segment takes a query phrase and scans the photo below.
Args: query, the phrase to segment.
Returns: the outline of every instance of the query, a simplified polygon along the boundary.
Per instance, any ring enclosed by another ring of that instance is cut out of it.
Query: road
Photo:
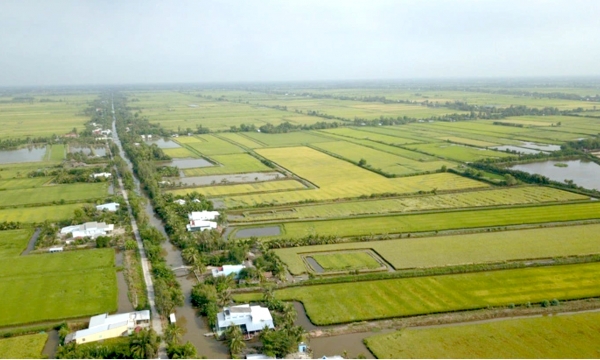
[[[154,331],[160,336],[162,336],[163,332],[160,316],[156,308],[154,287],[150,270],[150,264],[144,249],[137,222],[132,212],[127,193],[123,185],[122,176],[118,171],[117,167],[115,165],[115,170],[117,174],[120,191],[126,202],[133,232],[135,237],[140,255],[142,268],[147,291],[148,301],[150,306],[151,316],[151,324]],[[122,157],[124,157],[124,153],[116,130],[116,119],[114,113],[114,103],[112,103],[113,131],[113,138],[120,151]],[[158,357],[162,359],[167,359],[166,348],[164,341],[161,341],[159,346]]]

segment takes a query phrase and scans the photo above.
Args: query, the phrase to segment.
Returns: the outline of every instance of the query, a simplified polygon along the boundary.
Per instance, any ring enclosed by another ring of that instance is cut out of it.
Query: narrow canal
[[[205,337],[204,334],[212,332],[201,317],[196,316],[196,311],[191,304],[191,291],[193,287],[198,282],[193,277],[179,277],[178,279],[185,297],[185,302],[183,306],[179,307],[175,310],[178,325],[183,329],[184,333],[182,337],[183,342],[189,341],[196,347],[199,358],[203,356],[214,359],[225,358],[229,358],[229,351],[227,346],[222,342],[217,341],[212,337]],[[136,193],[144,198],[146,202],[145,210],[151,224],[163,234],[167,240],[162,245],[163,250],[162,254],[169,266],[176,267],[183,265],[183,260],[181,256],[181,251],[174,245],[170,241],[164,229],[164,224],[160,218],[156,215],[148,197],[141,189],[139,180],[133,171],[132,164],[125,154],[118,136],[115,122],[113,122],[113,140],[119,149],[120,155],[126,162],[130,171],[133,175]]]

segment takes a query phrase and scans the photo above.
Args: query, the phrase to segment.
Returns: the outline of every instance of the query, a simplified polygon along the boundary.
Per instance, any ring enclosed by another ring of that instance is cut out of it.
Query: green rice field
[[[396,269],[425,268],[486,263],[496,263],[505,261],[531,259],[544,259],[557,257],[600,254],[600,245],[597,240],[597,234],[600,230],[600,224],[586,225],[483,233],[419,238],[410,238],[365,242],[357,242],[326,245],[320,245],[275,249],[275,253],[284,261],[292,274],[296,275],[307,272],[302,256],[321,252],[346,251],[365,249],[372,249]]]
[[[408,212],[430,210],[454,209],[470,207],[499,206],[533,204],[549,202],[581,201],[590,199],[589,197],[548,187],[534,186],[480,190],[447,194],[427,195],[387,199],[380,199],[340,202],[276,208],[270,208],[267,212],[263,209],[242,211],[243,217],[231,221],[246,222],[272,220],[311,219],[324,218],[339,218],[349,216]]]
[[[244,150],[224,140],[212,135],[198,135],[191,137],[179,137],[174,140],[185,147],[186,147],[208,156],[214,155],[233,154],[245,152]]]
[[[20,254],[25,248],[33,230],[26,229],[21,230],[0,231],[0,256],[4,261],[0,262],[0,291],[3,295],[3,305],[0,309],[0,326],[5,326],[84,316],[117,310],[117,282],[114,264],[114,249],[88,250],[20,256]]]
[[[351,252],[337,252],[322,254],[311,254],[310,256],[326,271],[358,270],[363,269],[375,269],[383,266],[377,262],[371,255],[364,251],[353,251]]]
[[[48,333],[37,333],[39,334],[24,335],[15,337],[0,339],[0,358],[7,359],[32,359],[43,358],[42,353],[48,337]]]
[[[286,288],[274,292],[277,298],[283,300],[294,300],[302,302],[311,321],[317,325],[326,325],[358,321],[473,309],[514,304],[534,303],[554,299],[562,300],[595,297],[600,295],[600,263],[567,265],[474,273],[345,283]],[[261,296],[261,294],[235,294],[234,299],[238,302],[246,302]]]
[[[514,208],[469,210],[449,212],[399,215],[353,219],[295,222],[284,223],[283,227],[286,237],[300,237],[310,234],[328,235],[345,237],[387,233],[392,234],[457,229],[487,227],[496,227],[512,225],[529,224],[596,219],[600,218],[600,202],[589,202],[577,204],[534,206]]]
[[[404,329],[393,333],[372,336],[365,339],[365,344],[377,358],[477,358],[484,359],[507,358],[597,358],[600,351],[600,314],[596,313],[578,314],[520,319],[508,319],[480,324],[463,324],[456,326],[443,326],[426,329]]]
[[[0,198],[0,206],[11,206],[33,204],[45,204],[53,202],[58,202],[62,200],[67,201],[84,201],[98,199],[107,195],[108,183],[103,182],[101,183],[78,183],[62,185],[56,185],[33,188],[18,189],[2,191]]]
[[[307,189],[304,185],[296,180],[279,180],[273,181],[251,183],[230,185],[222,185],[198,187],[173,190],[168,191],[174,195],[184,195],[191,192],[196,191],[203,195],[210,197],[229,195],[255,193],[296,190]]]
[[[221,165],[219,166],[185,169],[183,170],[186,176],[198,176],[222,174],[229,174],[270,171],[274,170],[265,165],[256,158],[248,154],[244,153],[242,154],[218,155],[211,156],[212,159]]]

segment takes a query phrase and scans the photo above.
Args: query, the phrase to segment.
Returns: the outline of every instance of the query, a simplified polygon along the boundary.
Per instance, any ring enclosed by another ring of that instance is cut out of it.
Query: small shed
[[[176,317],[174,313],[171,313],[169,316],[169,320],[171,324],[175,324],[176,322]]]

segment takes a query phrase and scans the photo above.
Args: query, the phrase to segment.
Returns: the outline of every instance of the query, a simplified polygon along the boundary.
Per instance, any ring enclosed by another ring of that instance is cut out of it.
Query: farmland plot
[[[477,148],[449,143],[442,143],[427,144],[411,145],[407,146],[411,149],[424,152],[430,154],[443,158],[465,162],[471,162],[487,158],[500,158],[512,156],[508,154],[496,151]]]
[[[256,158],[248,154],[243,154],[217,155],[212,156],[211,159],[217,162],[221,165],[209,167],[185,169],[183,170],[186,176],[201,176],[206,175],[229,174],[271,171],[273,170],[265,165]]]
[[[296,180],[280,180],[276,181],[260,182],[244,184],[209,186],[172,190],[167,192],[177,195],[184,195],[191,192],[196,191],[208,197],[239,194],[263,193],[264,192],[282,191],[306,189],[304,185]]]
[[[510,319],[484,324],[470,324],[454,326],[447,326],[428,329],[406,329],[390,334],[376,335],[365,339],[366,346],[379,358],[522,358],[596,358],[600,341],[600,313],[590,313],[522,319]]]
[[[27,335],[23,335],[15,337],[0,339],[0,357],[6,359],[32,359],[43,358],[42,353],[47,340],[48,340],[48,333],[42,333]]]
[[[108,183],[75,183],[73,184],[47,186],[35,188],[20,189],[3,191],[0,200],[0,206],[8,206],[32,204],[44,204],[56,201],[83,201],[97,199],[101,198],[107,194]]]
[[[349,216],[394,213],[429,210],[453,209],[469,207],[532,204],[548,202],[561,202],[566,201],[589,200],[586,196],[546,187],[530,186],[524,187],[471,191],[449,194],[427,195],[389,199],[383,199],[339,202],[324,204],[276,208],[270,208],[268,212],[263,209],[254,211],[250,210],[243,212],[244,218],[234,220],[237,222],[294,219],[339,218]]]
[[[207,156],[216,155],[243,153],[244,150],[226,141],[212,135],[198,135],[193,137],[180,137],[176,138],[176,142],[189,147]]]
[[[285,234],[289,237],[300,237],[310,234],[328,235],[345,237],[387,233],[391,234],[458,229],[544,223],[552,222],[586,220],[600,218],[600,203],[595,202],[577,204],[538,206],[498,209],[485,209],[435,213],[396,215],[376,217],[366,217],[359,220],[351,218],[347,219],[297,222],[291,222],[283,224]]]
[[[55,221],[66,220],[73,217],[74,211],[81,208],[87,204],[81,203],[74,204],[56,205],[44,206],[28,207],[8,208],[0,209],[0,222],[9,221],[27,223],[36,223],[46,221]]]
[[[391,240],[297,247],[273,250],[286,264],[290,272],[295,275],[306,272],[306,268],[301,258],[302,254],[311,253],[365,249],[372,249],[397,269],[442,267],[469,264],[490,263],[526,259],[543,259],[556,257],[600,254],[600,245],[597,241],[597,235],[600,230],[600,224],[509,231],[505,232],[484,233],[420,238],[410,238]]]
[[[512,303],[516,304],[535,303],[550,299],[567,300],[600,296],[600,263],[585,264],[567,265],[475,273],[344,283],[287,288],[275,291],[276,298],[283,300],[294,300],[302,302],[311,321],[318,325],[325,325],[358,321],[484,308],[490,306],[505,306]],[[233,296],[235,300],[243,302],[258,298],[262,294],[241,294]]]

